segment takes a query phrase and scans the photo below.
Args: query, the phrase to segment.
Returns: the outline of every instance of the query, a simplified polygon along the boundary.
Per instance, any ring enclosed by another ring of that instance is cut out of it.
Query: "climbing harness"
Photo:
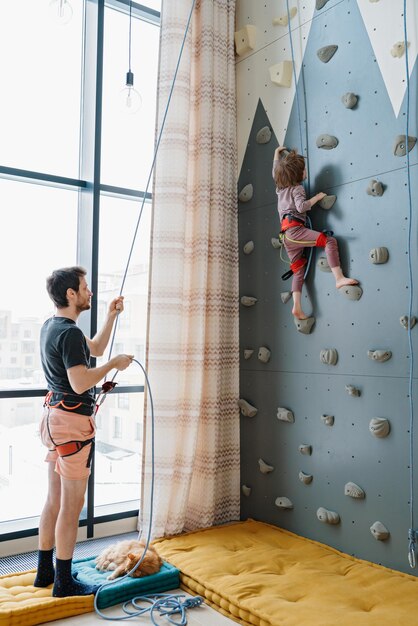
[[[291,276],[299,271],[306,265],[308,260],[307,257],[303,256],[290,264],[290,269],[282,275],[282,280],[286,280],[290,278]]]
[[[84,440],[71,440],[58,445],[52,437],[49,420],[50,416],[50,410],[56,408],[61,407],[66,411],[75,411],[87,403],[79,402],[71,406],[65,403],[65,397],[72,395],[62,391],[63,398],[54,404],[51,404],[51,400],[54,395],[59,395],[60,392],[49,391],[45,396],[44,407],[48,410],[46,418],[46,423],[49,437],[54,447],[51,451],[56,451],[59,456],[63,458],[71,456],[79,452],[86,446],[91,444],[90,450],[85,467],[90,467],[93,457],[95,446],[95,437]],[[97,396],[93,416],[95,417],[108,392],[115,388],[116,384],[113,379],[103,383],[101,390]]]
[[[281,230],[279,236],[280,240],[283,244],[286,240],[292,243],[302,244],[310,246],[321,247],[325,247],[327,241],[327,237],[333,235],[333,231],[325,230],[320,233],[316,240],[306,241],[292,239],[286,234],[289,229],[295,227],[305,226],[305,222],[301,219],[290,214],[285,214],[281,222]],[[286,280],[289,278],[307,264],[309,259],[305,256],[303,256],[290,264],[290,269],[282,275],[282,280]]]

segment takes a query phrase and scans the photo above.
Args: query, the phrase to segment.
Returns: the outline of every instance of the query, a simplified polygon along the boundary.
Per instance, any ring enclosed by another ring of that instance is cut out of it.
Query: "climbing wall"
[[[409,208],[406,147],[399,136],[406,134],[406,74],[403,23],[403,1],[339,0],[290,0],[292,37],[290,42],[285,0],[238,0],[236,21],[239,158],[239,228],[240,250],[241,449],[242,519],[249,517],[275,524],[362,558],[414,574],[408,563],[408,530],[411,526],[410,463],[409,333],[399,320],[409,314],[409,259],[417,281],[418,147],[411,142],[409,152],[412,208],[411,247],[408,255]],[[315,319],[308,335],[298,331],[291,315],[290,282],[280,278],[288,269],[278,244],[279,223],[271,171],[273,153],[278,144],[299,148],[308,158],[310,196],[320,191],[337,197],[329,211],[315,206],[310,214],[314,228],[333,230],[338,241],[344,272],[360,281],[362,296],[356,301],[335,290],[333,275],[323,269],[323,249],[314,253],[302,298],[304,311]],[[407,13],[410,92],[409,137],[417,137],[417,36],[418,10],[410,0]],[[332,150],[316,147],[320,135],[334,136],[338,142]],[[415,409],[416,432],[412,446],[417,460],[414,477],[418,485],[418,413]],[[318,50],[338,46],[327,63],[319,59]],[[410,332],[412,347],[418,359],[418,324]],[[413,503],[414,527],[418,529],[418,492]],[[418,408],[416,370],[413,379],[413,400]],[[341,99],[347,94],[346,103],[356,96],[356,105],[349,109]],[[418,315],[417,296],[413,297],[412,315]]]

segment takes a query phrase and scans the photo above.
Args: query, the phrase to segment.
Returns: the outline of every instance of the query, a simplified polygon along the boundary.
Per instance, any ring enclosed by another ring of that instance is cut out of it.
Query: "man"
[[[45,459],[48,463],[48,495],[40,518],[38,568],[34,586],[45,587],[54,583],[52,595],[56,597],[79,596],[95,593],[98,587],[83,584],[72,575],[71,568],[78,527],[79,517],[84,501],[94,444],[95,424],[92,416],[95,404],[94,387],[112,370],[124,370],[132,363],[133,355],[122,354],[114,357],[100,367],[90,368],[90,356],[102,356],[107,346],[116,317],[123,309],[123,297],[119,296],[110,303],[105,324],[92,340],[88,339],[76,325],[80,313],[90,309],[91,292],[86,281],[86,271],[80,267],[71,267],[55,270],[47,280],[47,291],[57,308],[56,315],[45,322],[41,330],[41,360],[49,391],[40,428],[42,442],[49,449]],[[56,568],[54,572],[52,554],[56,544]]]

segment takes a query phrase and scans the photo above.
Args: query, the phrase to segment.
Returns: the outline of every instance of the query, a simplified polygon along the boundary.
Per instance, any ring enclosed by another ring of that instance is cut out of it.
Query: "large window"
[[[90,337],[102,325],[110,300],[123,290],[125,309],[116,326],[112,353],[133,353],[142,364],[145,352],[151,200],[151,185],[146,189],[153,157],[161,0],[147,0],[132,4],[131,67],[143,107],[133,115],[122,106],[120,94],[128,72],[129,0],[68,0],[72,10],[67,21],[52,12],[50,0],[25,0],[0,3],[0,74],[3,90],[1,111],[3,121],[0,148],[0,192],[3,220],[0,238],[0,260],[2,268],[2,296],[0,302],[0,506],[0,540],[35,532],[46,492],[45,451],[39,441],[38,428],[46,386],[39,358],[39,333],[44,320],[55,312],[45,290],[45,279],[54,268],[78,264],[85,266],[94,296],[91,312],[80,315],[80,327]],[[139,505],[144,380],[141,367],[133,366],[118,376],[116,389],[108,395],[99,412],[95,462],[86,504],[81,517],[93,533],[94,523],[119,516],[134,515]],[[110,357],[108,352],[97,364]]]

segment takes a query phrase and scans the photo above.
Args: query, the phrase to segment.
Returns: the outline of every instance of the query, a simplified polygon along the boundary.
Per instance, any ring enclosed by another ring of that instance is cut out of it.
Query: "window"
[[[113,438],[117,439],[122,437],[122,421],[120,416],[114,416]]]
[[[130,397],[129,394],[123,394],[121,393],[117,395],[117,404],[118,408],[123,409],[129,409],[129,401]]]
[[[54,268],[78,264],[85,266],[94,295],[92,310],[80,315],[79,326],[91,337],[104,322],[110,300],[119,294],[142,201],[146,200],[134,250],[124,287],[125,309],[118,321],[113,352],[136,353],[135,346],[145,346],[147,301],[151,194],[145,187],[153,157],[161,0],[146,0],[132,5],[132,66],[136,87],[142,94],[142,108],[138,116],[127,116],[119,110],[119,96],[128,68],[129,5],[123,0],[105,0],[103,31],[96,0],[72,1],[73,17],[66,26],[58,25],[48,16],[48,1],[40,0],[0,3],[0,49],[3,61],[0,67],[0,79],[7,87],[2,100],[2,117],[7,120],[0,144],[0,195],[7,218],[3,225],[0,258],[3,267],[13,267],[13,272],[2,273],[2,289],[10,295],[0,310],[0,502],[0,538],[12,528],[26,531],[37,527],[47,488],[45,454],[37,433],[46,386],[39,355],[39,335],[43,322],[55,312],[45,288],[45,279]],[[139,506],[142,421],[144,382],[141,370],[132,368],[117,375],[117,386],[97,413],[95,488],[87,496],[90,522],[108,514],[133,514]],[[103,68],[103,90],[96,90],[96,67]],[[93,111],[101,111],[102,124],[95,125]],[[109,353],[95,362],[99,365],[109,358]],[[91,190],[100,189],[99,197]],[[98,250],[98,259],[91,251]]]
[[[50,20],[46,9],[49,3],[39,0],[19,0],[19,2],[2,2],[0,10],[1,35],[0,40],[0,57],[3,61],[1,68],[2,85],[7,85],[7,98],[4,92],[2,99],[2,119],[9,122],[2,125],[2,139],[0,143],[0,165],[76,178],[78,174],[79,164],[80,113],[82,53],[83,1],[71,2],[74,13],[70,23],[64,28]],[[34,207],[43,206],[32,201],[25,207],[35,215]],[[21,234],[31,232],[27,226],[16,231]]]

